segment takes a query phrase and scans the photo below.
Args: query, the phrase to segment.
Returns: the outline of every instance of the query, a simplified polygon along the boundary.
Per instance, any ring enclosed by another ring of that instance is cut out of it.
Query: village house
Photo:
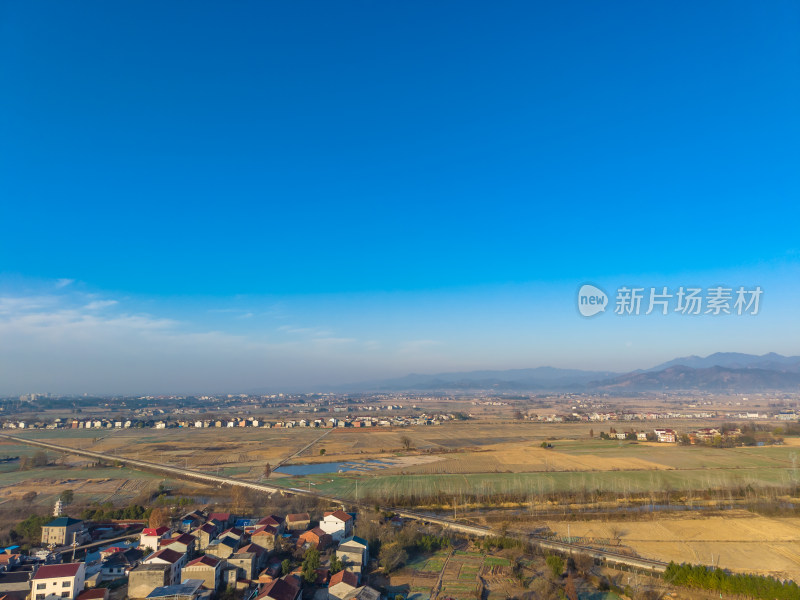
[[[142,563],[129,572],[128,587],[128,598],[135,599],[140,599],[145,598],[155,589],[162,586],[169,585],[172,572],[172,565],[163,563],[146,564]]]
[[[296,514],[288,514],[285,519],[286,525],[286,529],[289,531],[305,531],[310,525],[310,515],[307,513],[300,513]]]
[[[655,434],[658,442],[663,443],[675,443],[677,440],[677,436],[676,432],[672,429],[654,429]]]
[[[161,540],[165,537],[168,537],[171,532],[170,528],[163,526],[156,528],[145,528],[140,535],[140,547],[144,549],[148,549],[153,552],[159,549]]]
[[[252,542],[269,551],[273,551],[275,548],[279,534],[278,529],[271,525],[265,525],[255,530],[250,537]]]
[[[328,587],[328,600],[343,600],[358,587],[358,575],[348,570],[342,570],[330,577],[330,581]]]
[[[147,596],[147,600],[210,600],[214,593],[212,590],[206,590],[203,586],[203,581],[198,579],[187,579],[182,582],[183,583],[159,587],[155,589]]]
[[[319,526],[322,530],[331,535],[332,539],[337,542],[351,535],[353,524],[353,516],[340,510],[331,512],[325,512],[324,517]]]
[[[192,531],[192,535],[195,537],[198,550],[204,551],[212,541],[216,538],[218,530],[214,524],[207,523]]]
[[[295,576],[291,575],[282,578],[276,579],[271,582],[264,585],[260,593],[256,596],[256,600],[298,600],[301,591],[301,587],[299,582]]]
[[[127,577],[130,571],[138,565],[143,555],[142,551],[137,548],[125,548],[113,547],[100,552],[101,562],[100,581],[109,580],[113,580]]]
[[[310,547],[322,551],[329,547],[333,541],[332,536],[318,527],[312,529],[304,532],[298,538],[297,547],[306,548]]]
[[[67,564],[45,565],[38,569],[31,582],[31,592],[32,600],[41,600],[60,599],[74,600],[84,587],[85,577],[85,563],[69,563]]]
[[[342,600],[380,600],[380,592],[369,586],[363,586],[358,588],[357,588],[345,596]]]
[[[368,562],[368,543],[361,538],[354,536],[345,539],[341,541],[337,549],[337,555],[343,562],[345,569],[349,570],[357,574],[360,582],[361,575]]]
[[[162,539],[159,543],[159,549],[167,547],[176,551],[187,555],[190,559],[194,554],[197,542],[197,538],[190,534],[183,533],[175,537]]]
[[[270,526],[274,527],[278,534],[282,534],[285,529],[285,522],[283,518],[275,515],[270,515],[259,520],[256,524],[257,527]]]
[[[180,583],[181,570],[187,561],[186,555],[171,549],[165,548],[154,553],[145,558],[142,562],[145,564],[165,564],[169,565],[169,585]]]
[[[183,568],[181,578],[199,579],[203,581],[203,586],[208,589],[214,591],[218,590],[220,586],[222,567],[223,563],[220,559],[210,556],[202,556],[191,561]]]
[[[59,546],[71,544],[75,541],[80,541],[81,533],[83,529],[83,521],[65,516],[61,516],[51,521],[42,527],[42,535],[41,540],[43,545],[55,545]]]
[[[206,548],[205,553],[212,556],[223,559],[226,559],[234,553],[239,548],[239,543],[237,539],[225,536],[226,537],[213,540]]]

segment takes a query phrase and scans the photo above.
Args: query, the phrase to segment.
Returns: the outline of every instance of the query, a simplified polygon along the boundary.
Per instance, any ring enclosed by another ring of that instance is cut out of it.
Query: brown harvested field
[[[611,540],[618,536],[622,546],[627,546],[642,556],[665,561],[711,564],[712,560],[721,567],[741,572],[756,573],[800,580],[800,518],[779,518],[758,516],[744,511],[732,510],[724,517],[709,517],[679,516],[648,521],[582,521],[569,523],[569,535],[597,542]],[[547,525],[560,536],[567,537],[567,522],[547,521]]]

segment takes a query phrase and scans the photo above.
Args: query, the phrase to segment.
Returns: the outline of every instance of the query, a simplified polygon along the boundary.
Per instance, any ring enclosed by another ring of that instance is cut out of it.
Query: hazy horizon
[[[400,3],[244,3],[205,5],[145,1],[125,5],[47,1],[4,4],[0,40],[0,128],[0,395],[40,392],[105,394],[215,392],[264,388],[297,390],[420,373],[547,366],[625,372],[684,356],[724,352],[800,354],[800,241],[796,230],[800,215],[800,77],[800,8],[796,3],[675,5],[638,3],[549,5],[514,2],[492,7],[480,2]],[[762,290],[758,314],[621,314],[614,314],[615,290],[711,288]],[[584,283],[599,286],[610,299],[606,312],[586,318],[578,312],[577,291]]]

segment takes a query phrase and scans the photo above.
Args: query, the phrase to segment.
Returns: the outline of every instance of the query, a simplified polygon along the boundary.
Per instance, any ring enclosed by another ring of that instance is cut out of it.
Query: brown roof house
[[[203,580],[203,586],[208,589],[214,591],[218,590],[220,586],[222,565],[223,561],[217,558],[210,556],[203,556],[190,561],[182,570],[181,579],[191,578]]]
[[[187,561],[187,555],[168,548],[165,548],[154,553],[145,558],[142,562],[145,564],[165,564],[169,565],[169,583],[166,585],[174,585],[181,582],[181,570]]]
[[[301,589],[300,583],[295,576],[290,575],[283,578],[276,579],[270,583],[264,585],[261,591],[256,598],[256,600],[298,600]]]
[[[329,547],[333,541],[331,535],[327,533],[318,527],[316,527],[300,534],[297,543],[298,547],[304,548],[311,547],[321,551]]]
[[[69,563],[65,564],[45,565],[38,569],[31,582],[31,600],[41,600],[60,599],[74,600],[84,587],[85,579],[85,563]]]
[[[300,513],[296,514],[288,514],[285,519],[286,525],[286,529],[289,531],[305,531],[310,525],[310,517],[309,513]]]
[[[204,551],[212,540],[216,538],[219,531],[215,525],[210,523],[207,523],[192,531],[192,535],[196,538],[197,542],[196,545],[198,550]]]
[[[251,580],[255,578],[262,569],[268,555],[267,551],[255,544],[251,543],[241,548],[227,558],[228,564],[236,567],[239,571],[239,577]]]
[[[191,534],[181,533],[180,535],[170,538],[161,539],[159,543],[159,549],[167,547],[176,551],[187,554],[190,558],[194,554],[197,543],[197,538]]]
[[[279,534],[283,534],[285,527],[285,520],[281,517],[274,515],[270,515],[259,520],[256,524],[258,527],[267,526],[272,526],[276,529]]]
[[[352,572],[346,570],[342,570],[330,577],[330,581],[328,587],[328,596],[329,600],[343,600],[358,587],[358,575]]]
[[[332,536],[333,540],[337,542],[351,535],[352,535],[353,519],[352,515],[340,510],[330,512],[325,512],[324,517],[319,526],[321,529]]]
[[[250,535],[251,542],[255,543],[269,551],[275,550],[276,543],[280,533],[276,527],[272,525],[266,525],[258,528]]]

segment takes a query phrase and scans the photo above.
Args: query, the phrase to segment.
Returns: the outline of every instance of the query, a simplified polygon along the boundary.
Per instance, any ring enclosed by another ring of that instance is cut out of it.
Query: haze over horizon
[[[144,1],[128,5],[6,2],[0,15],[0,168],[0,396],[34,392],[113,394],[217,392],[258,388],[303,389],[417,373],[543,367],[626,372],[685,356],[724,352],[800,354],[800,240],[797,233],[800,191],[800,6],[789,1],[761,5],[712,1],[699,6],[576,3],[543,7],[515,1],[494,8],[478,2],[404,3],[238,3],[232,6]],[[614,315],[614,292],[622,286],[676,290],[683,286],[763,289],[758,315]],[[577,313],[577,290],[583,283],[594,283],[610,295],[607,313],[586,318]]]

